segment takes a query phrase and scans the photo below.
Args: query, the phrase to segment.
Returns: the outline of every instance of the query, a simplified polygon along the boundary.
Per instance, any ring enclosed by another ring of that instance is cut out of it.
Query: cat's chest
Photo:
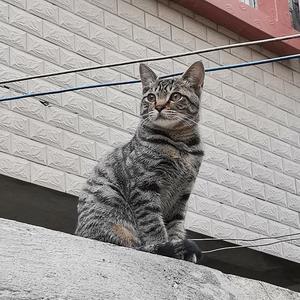
[[[193,182],[198,172],[198,165],[193,156],[187,153],[180,152],[175,149],[175,150],[171,148],[163,150],[164,157],[160,159],[155,169],[156,177],[158,183],[159,183],[161,192],[164,199],[175,199],[177,195],[184,191],[189,184]]]
[[[170,146],[171,147],[164,147],[161,151],[162,156],[161,163],[167,171],[168,170],[173,171],[175,176],[178,175],[179,179],[182,179],[181,176],[188,176],[186,177],[194,176],[195,169],[197,168],[197,161],[196,161],[194,156],[186,152],[184,152],[180,151],[175,148]]]
[[[197,175],[198,171],[195,161],[191,155],[170,151],[168,159],[166,165],[163,164],[161,175],[157,177],[159,182],[160,187],[161,205],[162,211],[164,216],[168,216],[172,210],[176,207],[182,193],[189,193],[194,180]]]

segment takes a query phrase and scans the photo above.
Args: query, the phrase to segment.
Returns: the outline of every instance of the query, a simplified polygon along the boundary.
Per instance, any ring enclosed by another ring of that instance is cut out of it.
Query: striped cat
[[[141,121],[132,140],[123,146],[116,149],[105,157],[97,164],[87,182],[79,198],[77,235],[144,251],[195,262],[200,258],[201,252],[195,243],[185,238],[184,221],[187,201],[189,197],[201,163],[203,155],[198,129],[200,97],[204,79],[204,68],[202,62],[196,62],[186,71],[182,77],[174,79],[158,79],[154,72],[144,64],[140,64],[140,74],[143,90],[143,97],[141,103]]]

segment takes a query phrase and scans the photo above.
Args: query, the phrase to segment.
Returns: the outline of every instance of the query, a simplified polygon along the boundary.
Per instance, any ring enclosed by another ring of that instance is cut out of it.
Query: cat
[[[200,259],[201,251],[193,241],[185,239],[184,221],[187,203],[202,161],[203,152],[198,129],[200,98],[204,80],[205,71],[201,61],[197,61],[189,67],[182,77],[171,79],[159,79],[153,71],[145,64],[140,64],[140,76],[142,84],[143,94],[140,111],[141,121],[132,139],[125,145],[115,149],[97,164],[83,189],[78,201],[78,222],[75,235],[133,248],[139,250],[194,262]]]

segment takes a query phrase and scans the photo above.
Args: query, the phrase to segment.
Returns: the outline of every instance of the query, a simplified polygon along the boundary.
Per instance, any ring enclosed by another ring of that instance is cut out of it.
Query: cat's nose
[[[158,112],[160,112],[166,107],[162,105],[158,106],[155,107]]]

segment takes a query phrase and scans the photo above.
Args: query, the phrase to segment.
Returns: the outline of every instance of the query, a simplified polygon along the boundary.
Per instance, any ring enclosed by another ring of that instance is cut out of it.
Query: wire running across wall
[[[294,241],[300,240],[300,238],[291,238],[293,239],[288,239],[272,242],[262,244],[250,245],[241,245],[228,247],[224,247],[211,250],[202,251],[203,254],[207,254],[221,251],[230,250],[245,248],[252,248],[268,246],[280,243]]]
[[[263,237],[250,239],[232,238],[225,238],[227,237],[221,238],[207,238],[191,239],[194,241],[247,241],[245,242],[255,241],[271,239],[275,239],[294,236],[300,235],[300,230],[298,233],[288,234],[276,236],[267,237]]]
[[[246,245],[242,245],[223,247],[210,250],[208,250],[202,251],[203,254],[207,254],[221,251],[238,249],[245,248],[254,248],[259,247],[268,246],[284,242],[287,242],[300,240],[300,237],[296,237],[296,238],[283,239],[271,242],[265,243],[259,244],[261,243],[250,245],[252,244]],[[282,238],[289,237],[299,236],[300,232],[296,233],[290,234],[275,236],[249,239],[233,238],[206,238],[192,239],[190,240],[197,241],[238,241],[251,242],[263,240],[267,240],[278,239]]]
[[[133,80],[103,83],[73,87],[49,91],[42,92],[30,93],[8,97],[0,98],[0,102],[7,101],[22,99],[30,97],[35,97],[68,92],[87,89],[108,87],[122,85],[126,85],[140,83],[141,81],[137,79]],[[300,54],[296,54],[292,55],[284,56],[261,60],[228,65],[213,67],[205,69],[205,72],[213,72],[228,69],[232,69],[264,64],[268,63],[281,61],[295,59],[300,58]],[[168,78],[182,75],[184,73],[180,72],[179,73],[175,73],[163,76],[160,78]],[[0,83],[0,87],[5,87],[3,88],[14,90],[13,88],[6,85]],[[15,80],[10,82],[16,82]]]

